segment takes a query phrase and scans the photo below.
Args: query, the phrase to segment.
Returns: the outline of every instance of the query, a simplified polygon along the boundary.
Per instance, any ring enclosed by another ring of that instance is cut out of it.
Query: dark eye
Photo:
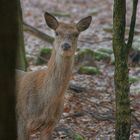
[[[59,35],[58,32],[55,32],[55,35],[58,36]]]

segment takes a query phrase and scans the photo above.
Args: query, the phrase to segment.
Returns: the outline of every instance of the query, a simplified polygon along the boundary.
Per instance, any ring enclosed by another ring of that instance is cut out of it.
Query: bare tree
[[[128,60],[128,56],[130,49],[131,48],[134,34],[134,29],[135,25],[136,17],[137,6],[138,0],[133,0],[133,8],[131,22],[129,36],[128,41],[129,42],[125,43],[125,36],[126,18],[125,20],[126,12],[126,0],[114,0],[113,22],[113,47],[115,58],[115,73],[114,77],[115,85],[116,105],[116,117],[115,134],[116,140],[128,140],[130,135],[131,123],[131,114],[130,105],[129,92],[130,88],[129,83],[129,79]]]

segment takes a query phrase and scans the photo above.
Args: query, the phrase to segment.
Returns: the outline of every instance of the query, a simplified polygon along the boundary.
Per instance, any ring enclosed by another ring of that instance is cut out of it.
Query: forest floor
[[[115,132],[114,127],[115,127],[114,118],[115,106],[114,83],[113,79],[114,73],[114,66],[111,62],[112,54],[110,54],[110,59],[106,61],[107,60],[94,60],[93,65],[99,69],[100,73],[96,75],[90,75],[74,73],[71,81],[69,82],[78,87],[79,91],[70,89],[67,90],[64,111],[62,118],[57,126],[53,135],[55,140],[59,140],[63,139],[68,140],[109,140],[110,138],[114,139]],[[112,18],[113,0],[103,0],[105,1],[97,0],[22,0],[23,16],[24,21],[29,24],[41,31],[50,35],[50,36],[54,36],[54,33],[48,28],[46,24],[43,16],[45,11],[47,11],[54,14],[59,20],[67,22],[77,22],[82,18],[88,15],[92,15],[93,19],[92,23],[89,29],[81,34],[78,43],[78,48],[89,48],[93,50],[98,50],[99,48],[103,48],[112,49]],[[138,80],[131,81],[130,94],[132,113],[132,124],[131,135],[130,140],[140,140],[140,66],[140,59],[134,65],[130,56],[130,76]],[[37,70],[46,66],[36,66],[35,62],[39,53],[40,49],[46,47],[52,48],[52,45],[36,37],[29,33],[25,32],[25,41],[26,55],[29,63],[28,70]],[[136,27],[137,32],[135,38],[135,43],[140,45],[140,40],[137,39],[140,38],[140,2],[138,8]],[[127,27],[129,27],[131,14],[131,6],[130,2],[127,2]],[[127,32],[126,34],[126,41],[127,39]]]

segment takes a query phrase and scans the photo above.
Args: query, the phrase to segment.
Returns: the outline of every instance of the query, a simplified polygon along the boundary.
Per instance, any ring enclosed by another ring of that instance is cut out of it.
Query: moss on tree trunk
[[[128,61],[128,54],[132,44],[132,40],[133,40],[130,36],[133,37],[134,33],[135,20],[134,17],[131,21],[131,25],[133,22],[133,26],[130,27],[130,31],[128,42],[130,43],[126,44],[125,43],[125,26],[126,4],[126,0],[114,0],[113,22],[113,48],[115,59],[115,66],[114,81],[115,85],[116,105],[116,114],[115,133],[115,139],[118,140],[129,140],[130,135],[131,123],[131,112],[130,108],[129,89],[129,80]],[[136,12],[134,13],[133,11],[132,17],[134,16],[135,17],[133,14],[136,14]]]
[[[115,59],[115,72],[114,77],[115,85],[116,103],[116,124],[115,128],[116,136],[116,140],[127,140],[129,139],[131,124],[131,112],[130,108],[129,91],[129,87],[128,72],[127,59],[125,55],[126,52],[124,52],[124,56],[121,49],[116,50],[119,51],[116,53],[120,53],[120,57],[119,55],[118,58]],[[115,45],[116,47],[120,47],[116,44]],[[122,47],[123,47],[125,48],[126,47],[122,45]]]

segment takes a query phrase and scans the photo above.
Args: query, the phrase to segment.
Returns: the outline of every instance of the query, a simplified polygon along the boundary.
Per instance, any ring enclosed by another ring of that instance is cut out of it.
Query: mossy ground
[[[79,73],[82,74],[89,74],[90,75],[95,74],[95,75],[100,73],[98,68],[90,66],[82,66],[81,68],[80,66]]]
[[[40,52],[37,58],[36,65],[40,65],[45,64],[47,63],[51,55],[52,49],[48,48],[42,48],[40,51]]]

